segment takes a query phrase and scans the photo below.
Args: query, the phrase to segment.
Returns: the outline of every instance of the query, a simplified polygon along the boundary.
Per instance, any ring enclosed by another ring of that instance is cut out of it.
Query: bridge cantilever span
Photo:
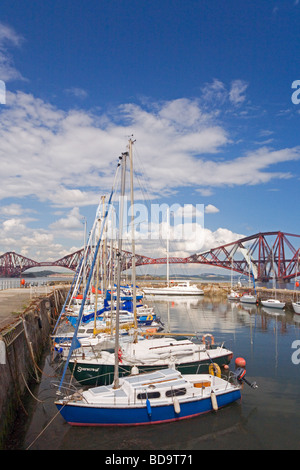
[[[204,252],[186,257],[169,257],[169,264],[198,264],[231,270],[244,275],[249,275],[249,260],[248,255],[250,256],[253,270],[256,279],[262,281],[269,281],[273,276],[273,270],[277,279],[287,281],[300,274],[297,270],[298,262],[300,267],[300,249],[294,246],[295,242],[300,243],[300,236],[281,232],[265,232],[249,236]],[[83,248],[53,262],[37,262],[14,252],[8,252],[0,256],[0,276],[9,277],[18,277],[29,268],[50,266],[63,267],[75,271],[83,255]],[[167,263],[167,258],[153,258],[142,255],[136,254],[136,266],[162,265]],[[132,264],[132,252],[122,251],[122,270],[130,269]],[[247,256],[241,254],[243,250],[247,252]]]

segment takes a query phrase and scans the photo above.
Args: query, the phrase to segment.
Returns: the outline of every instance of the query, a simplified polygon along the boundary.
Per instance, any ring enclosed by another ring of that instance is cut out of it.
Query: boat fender
[[[246,366],[246,360],[244,358],[240,357],[238,357],[237,359],[236,357],[235,363],[236,367],[241,368],[245,368]]]
[[[176,414],[179,414],[181,410],[180,408],[180,404],[179,403],[178,398],[175,397],[173,402],[174,406],[174,410]]]
[[[146,403],[148,416],[151,417],[152,412],[151,407],[150,401],[147,397]]]
[[[211,344],[211,346],[214,345],[214,339],[213,335],[209,334],[205,334],[204,336],[203,334],[202,340],[203,344],[206,344],[206,338],[210,338]]]
[[[221,370],[218,364],[215,363],[211,363],[209,366],[209,373],[210,375],[214,375],[220,378],[221,376]]]
[[[211,394],[211,398],[212,406],[214,410],[215,411],[219,410],[218,409],[217,399],[214,391],[212,391]]]
[[[176,365],[175,358],[174,356],[170,356],[169,359],[168,368],[172,369],[176,369]]]
[[[139,370],[137,366],[135,364],[131,369],[131,374],[133,375],[137,375],[139,374]]]
[[[122,362],[122,352],[121,348],[119,348],[118,353],[118,359],[121,364]]]
[[[60,344],[54,343],[54,347],[55,351],[56,351],[61,354],[63,352],[63,348],[58,345]]]

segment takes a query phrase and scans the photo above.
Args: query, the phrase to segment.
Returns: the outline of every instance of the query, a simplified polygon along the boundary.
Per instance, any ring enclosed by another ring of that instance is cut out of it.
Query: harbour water
[[[147,305],[155,305],[157,313],[170,331],[181,333],[197,333],[200,338],[207,333],[212,333],[217,343],[224,343],[235,354],[230,368],[234,369],[234,359],[239,356],[246,359],[247,380],[257,382],[259,388],[255,390],[245,385],[241,402],[215,412],[188,420],[172,423],[141,427],[119,428],[83,428],[69,426],[58,413],[54,404],[55,392],[51,386],[56,374],[55,369],[57,365],[52,363],[50,352],[46,359],[42,380],[35,393],[32,415],[20,448],[35,450],[102,450],[104,454],[114,451],[139,451],[143,450],[176,452],[225,449],[289,449],[293,450],[300,449],[300,316],[288,311],[279,311],[227,301],[223,298],[204,296],[199,298],[147,299]]]

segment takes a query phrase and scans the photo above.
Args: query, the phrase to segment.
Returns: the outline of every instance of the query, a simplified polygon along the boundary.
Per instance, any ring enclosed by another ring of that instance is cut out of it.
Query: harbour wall
[[[19,411],[27,416],[26,406],[24,404],[30,393],[30,384],[39,382],[40,373],[39,364],[46,346],[49,342],[49,337],[67,295],[68,287],[62,286],[60,287],[55,287],[49,294],[33,299],[28,307],[6,327],[0,331],[0,445],[0,449],[6,448],[8,438],[13,429]]]

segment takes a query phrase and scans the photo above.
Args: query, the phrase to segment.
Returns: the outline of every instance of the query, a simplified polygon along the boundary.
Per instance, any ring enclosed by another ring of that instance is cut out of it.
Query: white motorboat
[[[190,281],[182,281],[172,285],[164,287],[148,287],[143,289],[144,293],[149,295],[195,295],[204,295],[204,291],[193,284],[190,284]]]

